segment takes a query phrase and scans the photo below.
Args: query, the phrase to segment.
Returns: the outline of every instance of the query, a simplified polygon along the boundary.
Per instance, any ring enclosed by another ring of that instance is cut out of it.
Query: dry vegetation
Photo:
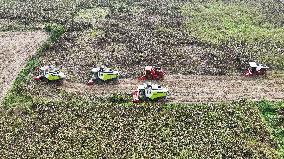
[[[0,83],[0,89],[1,87],[0,96],[0,102],[6,93],[9,89],[11,85],[21,70],[25,65],[31,56],[36,53],[37,48],[47,39],[47,35],[43,32],[39,31],[35,32],[11,32],[13,33],[5,32],[0,32],[0,68],[0,78],[1,76]]]
[[[265,101],[252,103],[244,101],[220,104],[155,104],[151,103],[136,105],[129,103],[129,91],[139,83],[136,79],[145,65],[159,64],[167,70],[167,77],[162,83],[171,89],[170,101],[174,102],[201,102],[237,100],[243,97],[253,100],[265,99],[272,100],[283,99],[283,78],[271,76],[262,78],[245,79],[239,76],[250,60],[258,60],[266,63],[277,72],[283,70],[283,3],[274,0],[243,2],[237,0],[220,2],[210,1],[196,2],[148,1],[141,0],[124,2],[120,1],[96,1],[88,0],[70,1],[41,1],[35,4],[35,1],[0,0],[0,25],[5,30],[34,30],[43,25],[50,34],[49,41],[39,48],[39,54],[31,59],[14,83],[13,88],[6,97],[0,110],[0,141],[0,156],[16,158],[48,157],[53,158],[142,158],[169,158],[173,157],[192,158],[283,158],[283,101],[276,103]],[[120,85],[86,87],[85,84],[89,78],[90,69],[97,64],[105,64],[119,69],[123,72]],[[37,83],[32,80],[33,68],[39,65],[52,64],[62,66],[69,79],[60,87],[51,84]]]

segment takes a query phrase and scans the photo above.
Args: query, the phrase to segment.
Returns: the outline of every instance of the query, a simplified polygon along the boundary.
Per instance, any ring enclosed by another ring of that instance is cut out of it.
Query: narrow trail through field
[[[10,89],[11,85],[21,70],[25,67],[26,63],[30,56],[36,53],[36,50],[41,43],[46,40],[48,36],[43,32],[41,31],[37,31],[35,32],[0,32],[0,89],[1,87],[0,94],[0,104],[2,99],[9,89]]]
[[[166,77],[163,81],[157,82],[169,89],[169,102],[182,103],[216,102],[237,100],[243,98],[251,100],[259,100],[264,99],[276,101],[277,100],[284,100],[284,79],[279,77],[255,78],[248,78],[240,76],[209,76],[187,75],[171,75]],[[84,84],[78,83],[74,83],[66,81],[61,88],[62,89],[68,92],[77,93],[89,93],[100,96],[107,96],[113,93],[131,93],[138,85],[144,83],[135,79],[120,79],[119,84],[105,85],[100,85],[88,86]]]

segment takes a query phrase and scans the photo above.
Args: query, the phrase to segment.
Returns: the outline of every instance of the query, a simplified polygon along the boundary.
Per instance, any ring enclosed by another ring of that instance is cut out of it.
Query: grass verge
[[[26,88],[25,88],[32,77],[30,76],[30,72],[40,65],[39,56],[51,46],[65,31],[64,27],[62,25],[54,24],[47,24],[45,28],[46,31],[50,33],[50,36],[47,41],[43,43],[41,47],[38,49],[36,54],[32,56],[32,57],[28,62],[25,67],[19,74],[15,80],[11,89],[4,98],[3,103],[2,103],[5,107],[9,107],[14,106],[18,104],[25,104],[25,103],[30,105],[32,102],[32,96],[28,95],[27,92]]]

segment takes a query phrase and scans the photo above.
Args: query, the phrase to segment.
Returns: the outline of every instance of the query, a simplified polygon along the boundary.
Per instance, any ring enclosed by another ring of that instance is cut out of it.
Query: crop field
[[[164,158],[177,157],[186,158],[190,157],[213,158],[234,158],[238,157],[243,158],[277,158],[275,149],[277,146],[273,140],[269,138],[269,132],[259,116],[257,108],[247,103],[237,103],[230,105],[197,105],[185,106],[179,105],[163,107],[155,106],[148,107],[142,106],[133,106],[129,107],[106,104],[80,102],[71,101],[62,103],[47,103],[49,104],[35,102],[29,109],[19,106],[7,111],[1,111],[3,127],[10,129],[1,130],[1,148],[0,153],[12,157],[16,157],[21,156],[27,158],[35,156],[45,158],[50,157],[69,158],[67,157],[86,158],[94,157],[111,158],[154,158],[159,157]],[[13,144],[13,148],[9,147]],[[2,135],[4,133],[8,135]]]
[[[40,46],[43,41],[47,39],[47,35],[43,32],[38,31],[36,32],[14,32],[12,33],[0,32],[0,42],[1,40],[0,46],[1,50],[0,51],[0,64],[1,62],[0,68],[1,72],[0,73],[1,78],[0,81],[0,101],[8,90],[15,79],[19,73],[31,56],[32,55],[36,53],[36,49]]]
[[[0,5],[0,58],[1,65],[0,98],[2,104],[0,108],[0,156],[6,158],[155,158],[284,158],[284,153],[284,75],[284,3],[278,0],[241,1],[237,0],[223,1],[212,1],[130,0],[126,1],[94,0],[37,1],[1,0]],[[137,104],[132,103],[131,93],[143,82],[138,80],[146,65],[160,65],[166,70],[165,79],[154,82],[166,87],[169,91],[166,102],[149,102]],[[91,76],[91,69],[103,64],[121,71],[118,83],[108,83],[90,86],[86,85]],[[67,76],[62,85],[32,80],[38,74],[34,68],[50,64],[59,67]],[[243,73],[251,60],[267,64],[269,68],[268,74],[261,77],[245,77]]]

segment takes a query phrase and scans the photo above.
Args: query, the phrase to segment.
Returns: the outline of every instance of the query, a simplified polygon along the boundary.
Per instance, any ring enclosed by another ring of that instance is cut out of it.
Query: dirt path
[[[271,78],[273,77],[263,78],[247,78],[239,76],[198,76],[194,75],[186,76],[171,75],[166,77],[164,81],[159,82],[161,85],[166,86],[169,90],[169,102],[185,103],[208,102],[213,102],[228,101],[237,100],[242,98],[246,98],[252,100],[259,100],[263,99],[274,100],[279,100],[284,99],[284,79],[279,77]],[[61,88],[68,92],[85,93],[91,93],[97,95],[105,96],[110,95],[113,93],[129,93],[137,87],[137,85],[142,83],[135,79],[120,79],[119,85],[100,85],[88,86],[84,84],[67,82],[67,80]]]
[[[0,102],[4,96],[10,88],[11,85],[19,73],[23,68],[31,55],[35,54],[36,50],[41,43],[45,40],[46,40],[48,36],[43,32],[39,31],[35,31],[37,32],[0,32],[0,89],[1,87],[0,94]]]

